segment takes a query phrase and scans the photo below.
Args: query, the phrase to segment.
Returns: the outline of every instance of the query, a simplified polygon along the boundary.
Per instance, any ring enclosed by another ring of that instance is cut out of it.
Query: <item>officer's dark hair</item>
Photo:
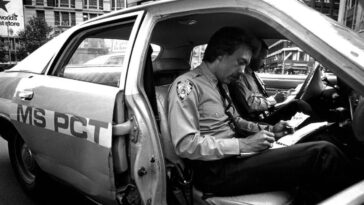
[[[262,60],[263,55],[266,55],[268,50],[268,46],[267,45],[263,39],[259,39],[260,47],[259,53],[254,57],[252,57],[250,64],[251,65],[249,65],[252,70],[256,71],[260,69],[260,65]]]
[[[256,48],[252,44],[253,40],[253,36],[248,33],[244,30],[236,27],[223,27],[213,34],[208,43],[204,56],[203,61],[210,62],[210,63],[216,60],[218,56],[230,55],[234,53],[240,46],[245,45],[251,48],[254,54]]]

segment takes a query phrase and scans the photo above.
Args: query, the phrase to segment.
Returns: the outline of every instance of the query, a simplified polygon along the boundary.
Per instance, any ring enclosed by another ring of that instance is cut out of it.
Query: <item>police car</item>
[[[208,0],[184,0],[147,3],[98,17],[69,29],[40,48],[14,67],[0,73],[0,135],[8,141],[10,159],[17,177],[26,192],[32,193],[38,189],[42,175],[50,175],[71,186],[97,203],[106,204],[176,204],[180,202],[188,204],[259,204],[265,202],[272,204],[288,204],[295,200],[289,190],[273,190],[267,193],[259,193],[232,197],[204,196],[193,185],[181,159],[176,155],[170,142],[165,103],[168,87],[175,77],[191,69],[192,50],[197,46],[204,45],[215,31],[224,26],[235,26],[250,30],[256,36],[270,43],[282,38],[293,42],[322,65],[337,75],[337,82],[329,88],[323,86],[317,66],[308,74],[296,97],[312,103],[328,121],[335,122],[334,131],[341,135],[342,144],[358,162],[362,161],[363,151],[361,142],[364,138],[363,122],[364,110],[364,41],[356,33],[296,0]],[[363,202],[363,182],[337,195],[334,201],[341,200],[341,204],[348,204],[358,201]],[[123,56],[122,64],[87,64],[90,60],[107,55]],[[155,45],[160,50],[155,59],[151,57]],[[333,203],[332,198],[325,203]]]

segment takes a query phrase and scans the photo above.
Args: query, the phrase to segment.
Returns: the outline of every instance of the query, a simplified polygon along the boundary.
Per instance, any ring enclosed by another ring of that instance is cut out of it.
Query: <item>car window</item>
[[[207,44],[202,44],[204,45],[199,45],[194,47],[191,53],[190,62],[191,69],[193,69],[200,65],[202,61],[205,50],[207,46]]]
[[[285,75],[286,77],[295,76],[305,76],[312,70],[314,65],[315,59],[305,52],[302,49],[292,42],[288,40],[274,39],[265,39],[268,47],[268,52],[267,56],[264,60],[263,66],[259,69],[258,73],[266,73],[276,75]]]
[[[161,51],[161,47],[160,46],[155,44],[151,44],[152,49],[153,51],[151,55],[152,55],[152,61],[155,61],[158,57]]]
[[[315,59],[301,49],[292,42],[288,40],[274,39],[267,39],[268,49],[268,55],[264,60],[264,64],[261,69],[258,70],[258,73],[264,73],[271,74],[279,76],[283,75],[287,78],[295,76],[306,76],[313,68],[314,63]],[[207,44],[199,45],[194,47],[191,53],[190,64],[192,69],[197,67],[202,61],[203,57]]]
[[[60,35],[54,38],[44,45],[36,50],[20,62],[15,66],[10,69],[10,71],[37,73],[38,74],[45,72],[45,71],[49,65],[51,60],[56,54],[58,50],[62,47],[64,43],[67,39],[69,34],[73,32],[75,28],[71,28],[63,33],[63,35]]]
[[[125,70],[124,65],[124,59],[126,52],[129,38],[133,24],[127,24],[109,27],[96,30],[92,30],[88,33],[81,35],[82,36],[78,42],[76,47],[70,50],[74,50],[69,57],[67,63],[63,64],[61,69],[58,71],[57,76],[77,80],[106,85],[118,87],[119,86],[121,73]]]

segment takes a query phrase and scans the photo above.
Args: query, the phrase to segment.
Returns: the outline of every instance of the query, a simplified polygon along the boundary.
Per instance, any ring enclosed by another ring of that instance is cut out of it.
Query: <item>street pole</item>
[[[9,64],[11,64],[11,44],[10,39],[9,28],[9,24],[7,24],[7,28],[8,40],[8,50],[9,60]]]
[[[14,38],[14,51],[15,61],[16,65],[18,60],[17,57],[17,47],[16,49],[17,45],[16,42],[16,38]]]
[[[341,24],[344,24],[345,10],[346,4],[346,0],[340,0],[339,10],[338,17],[337,21]]]
[[[286,59],[285,55],[285,51],[284,49],[283,56],[282,66],[282,70],[281,74],[284,74],[285,64],[285,59],[286,61],[285,57]]]

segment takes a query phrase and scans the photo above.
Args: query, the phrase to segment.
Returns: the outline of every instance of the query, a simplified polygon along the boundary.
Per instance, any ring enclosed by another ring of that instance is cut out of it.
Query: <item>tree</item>
[[[7,50],[5,49],[6,47],[4,42],[0,41],[0,62],[4,62],[7,61],[7,57],[6,59],[7,54]],[[0,70],[1,72],[1,67]]]
[[[29,54],[34,51],[45,43],[50,39],[48,34],[52,31],[52,27],[48,26],[44,18],[34,17],[32,17],[29,21],[24,30],[18,33],[19,41],[20,46],[18,52],[18,59],[20,60],[24,58]]]

